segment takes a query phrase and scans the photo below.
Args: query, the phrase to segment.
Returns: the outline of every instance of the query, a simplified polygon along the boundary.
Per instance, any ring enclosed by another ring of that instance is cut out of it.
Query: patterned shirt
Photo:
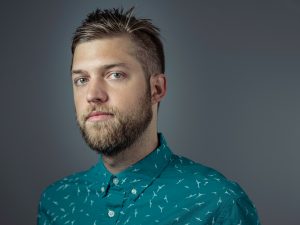
[[[218,172],[188,159],[174,154],[170,150],[162,134],[159,134],[160,145],[143,159],[118,174],[113,175],[106,169],[100,157],[99,162],[87,171],[77,173],[58,181],[51,185],[42,193],[39,206],[38,225],[107,225],[112,224],[127,225],[153,224],[168,225],[174,224],[189,225],[260,225],[255,208],[245,193],[237,183],[230,181]]]

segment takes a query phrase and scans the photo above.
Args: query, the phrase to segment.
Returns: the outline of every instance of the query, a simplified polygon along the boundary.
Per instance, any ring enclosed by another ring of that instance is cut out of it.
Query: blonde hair
[[[145,72],[145,74],[149,76],[155,74],[164,73],[165,69],[165,63],[163,45],[160,39],[159,28],[158,28],[152,24],[150,19],[138,19],[133,14],[134,6],[125,12],[123,8],[119,9],[104,9],[106,10],[97,9],[89,14],[79,27],[76,30],[74,34],[71,48],[73,57],[75,49],[78,44],[93,40],[127,34],[136,46],[136,57],[140,62]]]

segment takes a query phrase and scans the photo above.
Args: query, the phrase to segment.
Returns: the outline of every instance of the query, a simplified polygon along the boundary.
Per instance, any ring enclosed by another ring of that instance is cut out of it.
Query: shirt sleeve
[[[43,213],[39,211],[38,213],[37,220],[37,225],[49,225],[50,223],[50,222],[47,218]]]
[[[245,195],[236,199],[232,199],[227,202],[223,207],[220,212],[219,216],[217,217],[215,225],[261,225],[256,210],[254,206],[246,195]]]
[[[50,221],[45,212],[45,210],[43,206],[43,200],[44,202],[43,196],[44,196],[42,193],[38,207],[37,221],[37,225],[49,225],[51,224]]]

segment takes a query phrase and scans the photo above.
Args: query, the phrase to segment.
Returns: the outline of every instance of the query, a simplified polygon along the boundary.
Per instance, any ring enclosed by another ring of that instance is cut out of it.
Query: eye
[[[74,84],[77,86],[81,86],[85,84],[88,80],[87,78],[81,77],[82,78],[78,78],[74,80]]]
[[[118,72],[113,72],[109,74],[108,79],[114,80],[121,79],[122,79],[126,76],[122,73]]]

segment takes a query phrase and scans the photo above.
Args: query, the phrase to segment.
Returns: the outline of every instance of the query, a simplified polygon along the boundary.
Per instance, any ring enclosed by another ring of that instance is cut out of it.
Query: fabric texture
[[[117,224],[121,225],[128,224],[134,225],[147,224],[154,224],[169,225],[174,224],[191,225],[195,224],[202,225],[261,225],[255,208],[243,190],[238,184],[227,179],[221,174],[215,170],[204,166],[186,158],[173,154],[169,148],[162,134],[159,134],[160,146],[143,159],[118,174],[113,175],[104,166],[100,156],[99,162],[87,171],[76,173],[52,184],[42,193],[38,211],[38,225],[102,225]]]

